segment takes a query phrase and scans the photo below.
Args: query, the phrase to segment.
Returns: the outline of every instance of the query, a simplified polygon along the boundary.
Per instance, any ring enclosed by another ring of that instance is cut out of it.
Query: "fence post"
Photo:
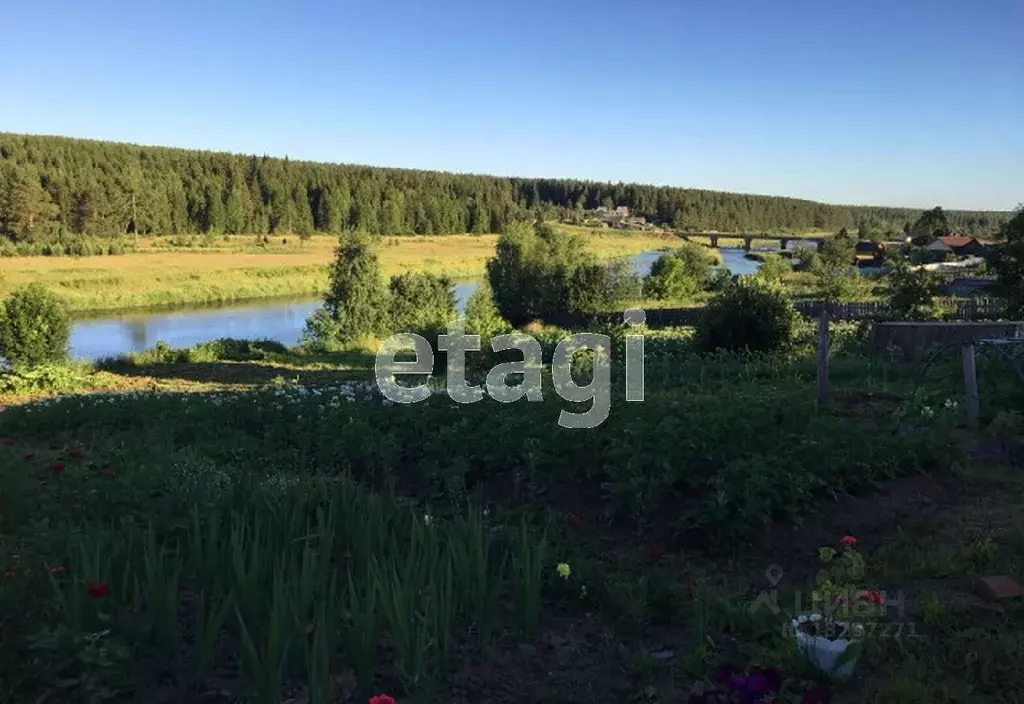
[[[827,408],[829,404],[829,315],[827,305],[822,305],[819,315],[818,337],[817,376],[817,405],[819,409]]]
[[[965,394],[965,408],[969,424],[972,428],[977,426],[979,414],[979,399],[976,372],[975,347],[971,344],[962,347],[962,360]]]

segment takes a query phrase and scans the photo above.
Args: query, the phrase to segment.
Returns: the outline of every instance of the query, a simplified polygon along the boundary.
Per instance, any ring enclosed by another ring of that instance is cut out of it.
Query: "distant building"
[[[952,247],[944,242],[939,238],[923,248],[933,253],[942,254],[953,253],[954,251]]]
[[[952,235],[939,237],[938,240],[950,248],[953,253],[958,256],[982,256],[987,250],[986,246],[974,237],[964,236],[955,236]]]
[[[856,243],[855,252],[859,256],[881,257],[885,248],[879,243],[868,240],[862,240]]]

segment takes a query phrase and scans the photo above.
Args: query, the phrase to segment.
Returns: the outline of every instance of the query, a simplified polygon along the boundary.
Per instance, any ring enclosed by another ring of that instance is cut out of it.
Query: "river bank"
[[[216,240],[207,247],[169,249],[166,238],[140,241],[136,252],[118,256],[72,258],[40,256],[0,259],[0,296],[31,282],[43,283],[61,296],[73,313],[95,317],[95,313],[244,302],[302,296],[319,297],[325,286],[337,239],[329,236],[315,236],[302,243],[296,238],[281,238],[259,243],[251,236]],[[378,252],[385,277],[410,271],[421,271],[446,275],[454,280],[471,280],[483,275],[486,260],[493,255],[497,235],[382,236]],[[676,240],[646,233],[614,234],[580,228],[572,228],[585,236],[592,252],[603,260],[669,246]]]
[[[208,304],[157,308],[138,308],[120,311],[77,313],[70,340],[70,352],[73,359],[90,361],[149,349],[159,342],[181,348],[224,337],[240,339],[269,339],[290,346],[298,343],[307,318],[322,303],[318,293],[303,292],[302,295]],[[753,274],[758,264],[744,258],[742,248],[724,248],[718,255],[720,263],[734,274]],[[633,273],[645,277],[661,253],[656,249],[632,254],[630,262]],[[464,278],[455,282],[456,309],[461,313],[477,285],[476,280]]]

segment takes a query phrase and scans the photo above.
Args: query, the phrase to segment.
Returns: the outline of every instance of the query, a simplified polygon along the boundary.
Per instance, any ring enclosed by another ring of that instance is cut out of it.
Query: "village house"
[[[883,255],[884,249],[883,244],[868,240],[861,240],[856,243],[855,252],[858,258],[879,258]]]
[[[947,246],[957,256],[982,256],[987,250],[986,246],[974,237],[950,235],[939,237],[938,241]]]

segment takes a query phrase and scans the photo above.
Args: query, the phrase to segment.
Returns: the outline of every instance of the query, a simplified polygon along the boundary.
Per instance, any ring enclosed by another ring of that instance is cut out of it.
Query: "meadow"
[[[318,295],[324,290],[337,239],[329,236],[313,236],[304,242],[295,237],[267,237],[237,236],[216,238],[180,237],[139,238],[134,251],[123,255],[72,258],[36,256],[0,259],[0,295],[31,282],[40,282],[58,293],[72,311],[107,311],[149,307],[210,304],[307,294]],[[486,260],[493,255],[497,235],[409,236],[382,237],[379,255],[385,276],[415,271],[443,274],[457,280],[482,277]],[[568,226],[559,226],[585,235],[593,253],[606,260],[672,245],[672,239],[646,233],[619,233]]]
[[[0,701],[366,702],[383,692],[400,702],[712,702],[710,691],[759,686],[777,702],[1013,702],[1022,688],[1021,603],[991,604],[973,595],[972,582],[984,574],[1021,574],[1024,543],[1024,503],[1018,471],[1024,387],[996,360],[982,361],[983,429],[964,424],[955,359],[944,360],[917,386],[919,365],[866,353],[863,328],[837,324],[832,349],[833,404],[816,409],[813,328],[807,324],[795,349],[773,354],[695,354],[687,330],[651,331],[647,341],[647,397],[641,404],[622,401],[620,349],[613,350],[614,397],[609,420],[591,431],[560,429],[557,414],[568,405],[546,388],[543,402],[455,404],[443,394],[410,406],[389,404],[370,382],[370,349],[317,353],[265,343],[212,343],[189,350],[158,349],[101,365],[42,370],[50,379],[7,390],[0,426]],[[865,582],[892,599],[887,624],[867,637],[852,680],[830,682],[797,655],[787,626],[796,598],[813,590],[819,548],[853,535],[866,559]],[[535,331],[547,354],[564,330]],[[781,610],[753,607],[772,588]],[[783,578],[765,578],[774,564]]]

